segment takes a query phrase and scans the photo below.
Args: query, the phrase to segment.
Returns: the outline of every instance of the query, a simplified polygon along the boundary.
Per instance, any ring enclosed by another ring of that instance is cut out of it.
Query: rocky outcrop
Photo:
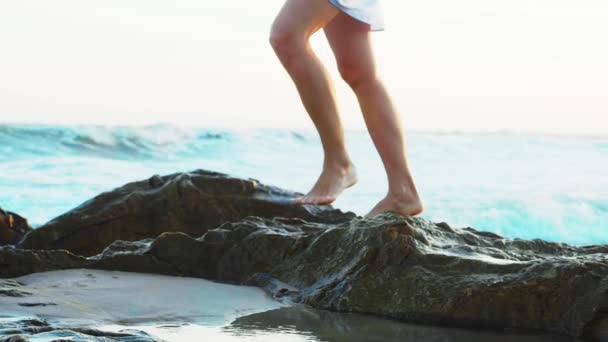
[[[406,321],[449,326],[542,331],[608,341],[608,246],[592,246],[578,247],[539,240],[506,239],[498,235],[469,228],[461,229],[419,218],[406,218],[386,213],[371,219],[352,217],[330,209],[294,208],[283,199],[290,197],[280,189],[265,187],[259,193],[253,181],[238,180],[200,171],[192,174],[173,175],[131,184],[98,197],[47,225],[42,233],[30,233],[22,245],[49,247],[69,244],[72,250],[96,251],[102,243],[116,237],[101,253],[85,259],[63,251],[50,252],[22,251],[12,248],[0,248],[0,276],[11,277],[26,274],[18,267],[10,267],[15,263],[28,265],[38,258],[46,262],[47,267],[63,268],[80,267],[198,277],[227,282],[260,286],[274,296],[332,311],[365,313]],[[147,215],[154,215],[159,222],[174,222],[164,227],[181,227],[151,238],[134,241],[139,233],[120,239],[130,224],[138,225],[137,233],[150,224],[157,233],[163,226]],[[90,235],[100,228],[103,239],[95,238],[95,248],[76,243],[73,237]],[[205,199],[207,205],[200,205],[183,199]],[[193,212],[202,219],[198,223],[187,220]],[[181,195],[167,196],[178,189],[184,191]],[[27,271],[36,271],[38,266],[25,266]],[[262,215],[242,217],[260,210]],[[195,239],[197,223],[202,235]],[[156,210],[169,210],[180,215],[158,212]],[[225,193],[217,182],[225,182]],[[79,236],[79,225],[86,232]],[[113,220],[123,222],[114,227]],[[59,222],[71,222],[60,227]],[[213,184],[210,191],[205,184]]]
[[[88,262],[86,258],[75,255],[65,250],[55,250],[51,251],[37,250],[28,250],[18,249],[12,246],[0,247],[0,278],[12,278],[34,273],[56,270],[76,268],[82,267]]]
[[[19,242],[26,234],[32,230],[28,223],[26,219],[15,213],[7,211],[5,211],[0,207],[0,246],[7,245],[13,245]]]
[[[265,219],[253,217],[234,223],[227,223],[196,239],[180,233],[166,233],[151,241],[133,243],[119,242],[108,247],[102,254],[90,259],[91,267],[190,276],[267,287],[276,298],[289,296],[292,300],[331,311],[369,313],[406,321],[465,327],[528,329],[578,336],[607,336],[608,304],[608,246],[577,247],[538,240],[509,240],[494,234],[468,229],[453,229],[444,223],[436,224],[420,218],[406,218],[385,214],[373,219],[358,218],[342,224],[318,224],[296,219]],[[277,281],[289,286],[276,286]]]
[[[116,240],[132,241],[155,237],[165,232],[181,232],[197,237],[225,222],[237,221],[248,216],[270,217],[280,216],[301,218],[313,222],[331,223],[348,221],[354,217],[354,213],[343,213],[328,206],[295,206],[292,199],[301,194],[262,184],[258,180],[234,178],[224,174],[200,170],[187,173],[180,173],[164,176],[155,176],[147,180],[130,183],[111,191],[99,195],[65,214],[58,217],[27,235],[19,246],[26,249],[46,250],[65,249],[79,255],[88,256],[95,255]]]

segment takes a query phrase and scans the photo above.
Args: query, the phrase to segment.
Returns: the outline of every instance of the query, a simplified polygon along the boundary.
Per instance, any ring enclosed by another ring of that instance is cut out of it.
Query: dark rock
[[[586,337],[593,340],[603,342],[608,342],[608,314],[604,312],[604,317],[590,325],[584,335]]]
[[[451,227],[446,223],[436,224],[421,218],[407,218],[386,214],[370,219],[359,218],[328,207],[294,206],[291,201],[296,194],[258,183],[204,171],[176,174],[129,184],[100,195],[27,235],[20,246],[31,250],[0,247],[0,278],[13,277],[35,272],[71,268],[91,268],[197,277],[239,284],[252,284],[263,288],[275,297],[333,311],[372,314],[404,321],[430,324],[495,329],[523,329],[605,340],[608,324],[608,246],[591,246],[579,247],[539,240],[506,239],[493,233]],[[72,254],[66,250],[42,251],[37,249],[67,249],[87,258]]]
[[[22,284],[14,280],[8,279],[0,280],[0,296],[11,297],[25,297],[30,295],[30,293],[26,291],[22,290]]]
[[[588,248],[541,241],[510,240],[491,234],[483,234],[471,229],[440,229],[433,223],[420,218],[404,218],[386,213],[373,219],[357,218],[347,223],[324,224],[293,220],[250,217],[238,222],[227,223],[196,239],[181,233],[165,233],[152,242],[122,242],[112,245],[101,254],[89,259],[92,267],[114,270],[146,272],[198,277],[235,283],[253,284],[264,287],[276,297],[291,296],[294,301],[333,311],[368,313],[410,322],[466,327],[544,331],[575,336],[594,336],[604,331],[608,312],[608,254],[590,253]]]
[[[0,278],[8,278],[17,277],[33,273],[48,271],[83,267],[87,261],[84,257],[78,256],[64,250],[48,251],[22,250],[11,246],[0,247]]]
[[[294,298],[299,294],[299,290],[296,288],[290,285],[280,281],[273,277],[269,274],[265,273],[256,273],[246,281],[243,283],[244,285],[255,286],[262,288],[268,295],[274,298],[279,300],[283,298],[288,297]]]
[[[19,306],[28,307],[40,307],[51,306],[55,306],[58,304],[54,303],[18,303]]]
[[[5,211],[0,207],[0,246],[7,245],[13,245],[19,242],[26,234],[32,230],[27,221],[27,220],[19,215],[12,212]]]
[[[111,191],[99,195],[67,213],[56,218],[30,233],[21,242],[20,247],[26,249],[46,250],[65,249],[79,255],[90,256],[97,254],[116,240],[134,241],[149,238],[154,238],[165,232],[181,232],[197,237],[226,222],[233,222],[252,215],[271,218],[277,216],[299,218],[313,222],[335,223],[348,221],[354,217],[354,213],[344,213],[329,206],[301,206],[293,204],[293,199],[300,194],[261,184],[258,180],[233,178],[224,174],[200,170],[187,173],[180,173],[164,176],[154,176],[147,180],[131,183]]]
[[[101,342],[110,341],[137,342],[156,342],[161,340],[152,337],[145,332],[129,329],[121,331],[117,333],[88,328],[76,327],[55,326],[43,320],[36,318],[30,319],[0,319],[0,336],[7,336],[5,337],[0,337],[0,342],[14,342],[29,341],[30,336],[36,340],[54,341],[97,341]]]
[[[6,289],[0,288],[0,296],[11,297],[25,297],[29,295],[30,295],[30,293],[16,289]]]
[[[4,319],[0,320],[0,336],[15,335],[23,335],[43,333],[54,330],[46,321],[35,318],[30,318],[28,319],[20,319],[16,320],[8,319]]]
[[[25,337],[21,335],[10,335],[12,336],[0,337],[0,342],[27,342],[30,340]]]

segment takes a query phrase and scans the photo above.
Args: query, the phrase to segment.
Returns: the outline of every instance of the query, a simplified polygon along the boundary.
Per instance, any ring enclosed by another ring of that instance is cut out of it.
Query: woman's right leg
[[[335,55],[340,74],[356,94],[370,135],[381,157],[387,174],[389,187],[387,195],[365,217],[372,217],[384,212],[391,212],[406,216],[417,215],[423,211],[423,206],[418,194],[406,157],[405,140],[400,116],[395,108],[389,95],[377,73],[375,60],[372,48],[369,26],[341,13],[328,25],[324,29],[329,43]]]
[[[316,127],[320,136],[324,152],[323,169],[319,178],[309,193],[305,196],[296,200],[297,204],[327,204],[333,202],[342,191],[356,183],[356,172],[346,151],[342,124],[338,114],[333,85],[325,69],[310,47],[309,42],[310,36],[328,24],[340,11],[326,0],[287,0],[273,23],[270,38],[270,42],[282,64],[294,82],[304,106]]]

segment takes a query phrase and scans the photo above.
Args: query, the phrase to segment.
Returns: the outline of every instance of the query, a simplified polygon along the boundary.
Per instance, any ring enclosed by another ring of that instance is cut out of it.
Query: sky
[[[313,127],[286,72],[281,67],[268,42],[269,26],[284,1],[134,0],[20,0],[0,2],[0,122],[76,124],[150,124],[158,122],[211,127]],[[381,0],[385,15],[386,31],[372,33],[379,71],[408,129],[422,131],[528,131],[554,133],[608,134],[608,2],[600,0]],[[333,58],[321,31],[312,38],[313,47],[335,80],[341,114],[346,127],[352,129],[365,128],[354,94],[339,78]]]

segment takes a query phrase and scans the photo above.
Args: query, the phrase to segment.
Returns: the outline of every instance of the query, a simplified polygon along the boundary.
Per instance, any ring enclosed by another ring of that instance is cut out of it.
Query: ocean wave
[[[144,126],[59,126],[37,125],[0,125],[0,160],[10,160],[42,156],[88,156],[98,158],[127,159],[138,158],[162,158],[199,156],[220,153],[225,155],[231,153],[226,147],[261,145],[288,146],[292,144],[306,144],[319,139],[310,132],[263,130],[248,131],[244,132],[214,129],[204,129],[163,124]]]
[[[232,129],[226,130],[165,125],[137,127],[89,126],[69,127],[0,125],[0,205],[28,217],[34,226],[41,224],[103,191],[156,174],[165,174],[202,168],[226,173],[241,177],[252,177],[266,183],[301,192],[308,191],[316,179],[323,162],[322,148],[318,134],[313,130]],[[508,237],[537,238],[577,244],[608,243],[608,180],[605,138],[564,137],[519,135],[442,135],[414,132],[408,135],[408,154],[419,189],[426,206],[425,217],[494,232]],[[363,215],[385,194],[387,183],[381,160],[366,131],[346,131],[346,140],[349,153],[360,174],[360,183],[345,193],[335,202],[336,207]]]
[[[86,155],[94,157],[121,158],[141,158],[154,157],[160,154],[164,155],[176,152],[185,146],[196,142],[221,140],[225,138],[227,133],[213,130],[197,131],[193,129],[163,124],[137,127],[103,126],[75,126],[67,127],[32,125],[0,125],[0,159],[7,158],[11,159],[36,156],[79,155]]]

